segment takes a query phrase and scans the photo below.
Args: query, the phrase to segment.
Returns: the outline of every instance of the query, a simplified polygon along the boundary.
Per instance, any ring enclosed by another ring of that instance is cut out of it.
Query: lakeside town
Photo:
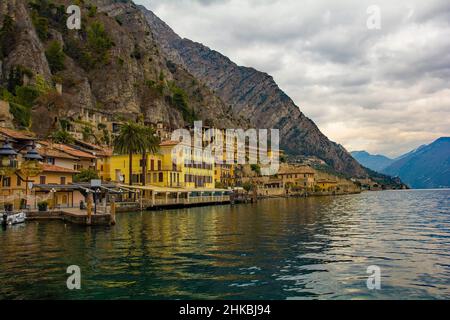
[[[60,119],[58,129],[47,139],[40,139],[31,131],[0,127],[1,187],[0,200],[3,210],[7,212],[25,211],[30,219],[77,217],[69,220],[76,223],[99,224],[111,223],[111,211],[130,211],[247,202],[269,197],[292,197],[325,196],[358,193],[363,189],[377,190],[381,188],[369,179],[348,179],[314,168],[313,161],[288,161],[282,150],[277,154],[281,162],[277,173],[269,176],[262,175],[260,164],[240,164],[218,163],[212,158],[206,159],[202,156],[196,160],[193,150],[191,163],[182,158],[177,163],[173,161],[174,150],[181,142],[170,140],[172,129],[162,122],[140,124],[124,121],[113,121],[103,114],[91,110],[81,109],[77,119]],[[132,151],[133,137],[138,134],[132,130],[146,132],[147,145]],[[95,130],[109,136],[102,144],[95,144]],[[247,144],[244,152],[247,159],[250,151]],[[86,127],[91,129],[92,134],[85,135]],[[269,149],[269,157],[275,156]],[[92,220],[90,215],[98,217]],[[187,127],[191,132],[194,127]],[[203,128],[205,135],[208,128]]]

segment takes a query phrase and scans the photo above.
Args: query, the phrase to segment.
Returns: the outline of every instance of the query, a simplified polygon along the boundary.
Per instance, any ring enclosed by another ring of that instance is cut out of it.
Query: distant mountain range
[[[442,137],[430,144],[422,146],[395,159],[391,159],[381,155],[372,155],[363,151],[352,152],[353,157],[359,161],[364,166],[376,171],[393,176],[398,176],[407,184],[413,188],[446,188],[450,187],[450,137]]]
[[[394,160],[382,155],[373,155],[365,151],[353,151],[355,152],[351,152],[351,154],[359,163],[368,168],[378,172],[382,172],[385,168],[392,164],[392,163],[396,161]]]

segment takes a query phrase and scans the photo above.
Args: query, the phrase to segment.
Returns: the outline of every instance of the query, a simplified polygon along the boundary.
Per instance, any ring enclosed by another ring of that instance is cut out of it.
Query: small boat
[[[24,223],[26,219],[26,215],[25,212],[18,212],[20,213],[11,214],[7,215],[9,214],[4,213],[2,217],[2,224],[5,225],[14,225],[22,223]]]

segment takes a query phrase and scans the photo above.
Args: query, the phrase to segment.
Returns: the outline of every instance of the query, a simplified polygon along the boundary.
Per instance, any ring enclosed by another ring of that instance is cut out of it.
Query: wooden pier
[[[109,213],[98,212],[97,214],[93,214],[89,216],[86,210],[81,210],[77,208],[68,208],[66,209],[60,209],[42,212],[38,211],[31,211],[27,213],[27,220],[31,221],[48,220],[59,220],[76,224],[81,225],[109,225],[113,224],[113,216]]]

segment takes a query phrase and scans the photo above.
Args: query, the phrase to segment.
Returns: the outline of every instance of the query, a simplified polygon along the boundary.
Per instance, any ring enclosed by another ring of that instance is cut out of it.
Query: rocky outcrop
[[[47,80],[51,80],[51,74],[48,63],[45,56],[45,49],[36,32],[28,12],[27,1],[21,0],[6,0],[1,2],[0,11],[0,23],[2,23],[5,15],[11,16],[15,23],[15,39],[14,47],[8,49],[8,56],[4,58],[1,64],[1,68],[0,75],[3,79],[8,76],[10,70],[15,66],[19,65],[31,70],[34,74],[38,74],[42,76]]]
[[[324,160],[337,171],[354,176],[365,176],[366,172],[343,147],[329,140],[310,119],[306,117],[294,103],[278,86],[270,75],[251,68],[238,66],[225,56],[199,43],[180,38],[171,28],[150,11],[141,6],[140,8],[144,13],[157,41],[168,57],[176,63],[183,66],[196,77],[202,81],[239,114],[248,119],[256,128],[280,128],[281,145],[289,155],[316,156]]]
[[[182,127],[196,119],[202,119],[213,125],[220,127],[231,127],[245,125],[246,120],[237,116],[221,99],[214,95],[212,90],[198,81],[184,67],[171,65],[154,38],[153,33],[143,14],[132,2],[108,0],[91,0],[82,5],[82,30],[68,30],[65,25],[66,14],[64,9],[72,2],[60,0],[46,0],[52,6],[37,10],[32,7],[24,0],[4,0],[0,7],[0,22],[7,16],[13,18],[18,37],[14,40],[14,46],[4,58],[0,57],[2,69],[0,86],[5,86],[8,81],[8,76],[13,68],[19,66],[26,68],[33,74],[33,82],[39,73],[52,87],[57,82],[62,83],[63,95],[57,111],[45,96],[38,100],[38,105],[33,107],[33,119],[37,118],[43,110],[47,110],[47,114],[53,116],[57,115],[75,117],[81,108],[96,109],[119,118],[135,119],[143,114],[147,122],[163,121],[173,128]],[[64,49],[64,70],[51,71],[46,55],[46,50],[55,41]],[[33,22],[32,15],[38,16],[47,21],[48,27],[47,37],[38,36],[37,27]],[[45,136],[53,125],[54,119],[49,119],[47,124],[33,125],[38,132],[43,128],[49,128],[40,133]],[[103,37],[100,43],[89,43],[92,34]],[[179,104],[173,99],[176,92],[184,102]],[[100,26],[94,33],[94,26]],[[107,51],[102,47],[109,45]],[[96,59],[102,62],[93,63]]]
[[[13,121],[13,117],[9,110],[10,108],[9,103],[6,101],[0,100],[0,127],[13,128],[14,128]]]

